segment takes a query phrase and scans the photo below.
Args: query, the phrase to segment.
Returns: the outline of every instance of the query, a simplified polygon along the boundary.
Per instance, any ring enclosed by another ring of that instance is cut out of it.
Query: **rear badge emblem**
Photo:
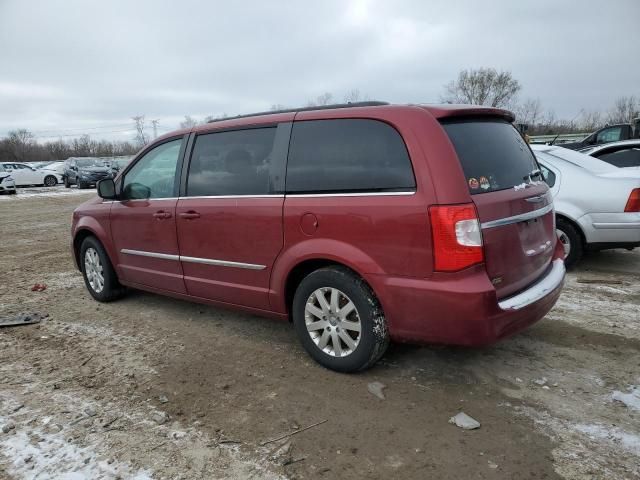
[[[470,188],[474,190],[478,189],[480,185],[477,179],[473,177],[471,178],[469,178],[468,183]]]
[[[496,277],[490,280],[493,285],[497,285],[501,283],[502,283],[503,279],[502,277]]]

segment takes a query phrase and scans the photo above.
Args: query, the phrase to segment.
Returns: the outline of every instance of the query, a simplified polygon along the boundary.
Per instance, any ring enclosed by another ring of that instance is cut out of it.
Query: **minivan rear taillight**
[[[635,188],[637,189],[632,190],[625,207],[624,212],[640,212],[640,188]]]
[[[433,239],[434,270],[449,272],[460,270],[475,264],[483,262],[484,258],[479,220],[473,204],[434,206],[429,208]]]

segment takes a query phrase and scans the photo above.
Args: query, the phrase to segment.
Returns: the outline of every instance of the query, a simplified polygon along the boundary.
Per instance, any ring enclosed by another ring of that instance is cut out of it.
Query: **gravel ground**
[[[486,349],[471,349],[393,345],[378,366],[360,375],[341,375],[323,369],[310,360],[299,345],[289,324],[135,291],[112,305],[92,301],[71,261],[68,247],[71,211],[92,193],[53,187],[0,198],[0,317],[29,311],[49,314],[40,324],[0,328],[0,478],[185,478],[344,478],[480,478],[589,478],[626,479],[640,476],[640,252],[613,251],[592,255],[569,277],[561,300],[547,318],[522,334]],[[467,431],[448,423],[448,419],[462,410],[482,423],[480,429]],[[369,382],[384,383],[384,401],[368,391]],[[43,292],[30,291],[36,282],[48,285]]]

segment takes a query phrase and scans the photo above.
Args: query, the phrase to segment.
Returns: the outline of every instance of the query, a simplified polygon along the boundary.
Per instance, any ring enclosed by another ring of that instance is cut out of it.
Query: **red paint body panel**
[[[140,200],[121,202],[114,202],[111,206],[110,220],[113,244],[117,260],[114,264],[118,277],[126,281],[180,293],[186,293],[181,266],[178,261],[122,253],[122,249],[173,255],[179,255],[176,231],[175,211],[177,199],[155,199],[150,201]],[[153,214],[166,214],[167,218],[157,218]]]
[[[259,265],[266,267],[259,270],[228,267],[183,261],[182,266],[187,291],[190,295],[228,303],[249,305],[261,309],[269,309],[268,289],[273,264],[283,245],[282,218],[283,197],[227,198],[185,198],[179,199],[177,207],[177,227],[181,256],[213,259]],[[190,220],[181,218],[181,213],[196,211],[200,214],[200,218]]]
[[[207,133],[222,129],[281,122],[345,118],[376,119],[390,124],[402,135],[411,159],[418,188],[410,194],[380,195],[306,196],[296,195],[242,198],[185,197],[165,200],[103,203],[98,199],[83,204],[74,212],[73,237],[83,229],[91,230],[105,246],[123,284],[180,298],[282,318],[289,316],[285,287],[291,271],[307,260],[326,260],[349,266],[370,284],[382,305],[393,340],[428,343],[432,342],[465,345],[484,345],[518,331],[543,317],[559,297],[561,285],[538,301],[519,310],[502,311],[497,301],[525,289],[546,273],[552,259],[561,254],[555,242],[553,211],[533,222],[524,222],[483,230],[485,263],[452,273],[434,272],[431,230],[428,211],[431,205],[474,204],[482,223],[539,209],[547,203],[527,203],[526,198],[547,193],[547,186],[539,185],[520,190],[512,189],[470,196],[465,177],[454,147],[437,119],[466,115],[490,115],[509,120],[509,112],[481,107],[439,106],[394,106],[390,105],[286,113],[234,119],[199,126],[181,133]],[[240,268],[181,260],[169,260],[121,254],[122,248],[264,266],[260,269]],[[161,210],[173,215],[160,221],[152,215]],[[182,213],[199,212],[198,219],[184,219]],[[494,277],[501,277],[501,283],[491,284]],[[551,238],[551,245],[536,251]]]

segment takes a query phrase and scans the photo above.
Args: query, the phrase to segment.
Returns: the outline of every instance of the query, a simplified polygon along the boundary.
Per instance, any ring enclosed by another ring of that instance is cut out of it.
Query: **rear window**
[[[395,191],[414,190],[416,185],[410,160],[403,140],[398,132],[388,124],[379,121],[366,119],[334,119],[324,120],[301,121],[294,123],[293,128],[287,166],[286,191],[293,193],[319,193]]]
[[[512,188],[528,181],[534,171],[539,171],[536,161],[527,144],[517,130],[509,123],[493,119],[489,120],[476,119],[472,120],[445,122],[443,126],[454,146],[464,172],[469,190],[471,194],[479,194]],[[533,174],[534,180],[541,180],[540,173]]]

